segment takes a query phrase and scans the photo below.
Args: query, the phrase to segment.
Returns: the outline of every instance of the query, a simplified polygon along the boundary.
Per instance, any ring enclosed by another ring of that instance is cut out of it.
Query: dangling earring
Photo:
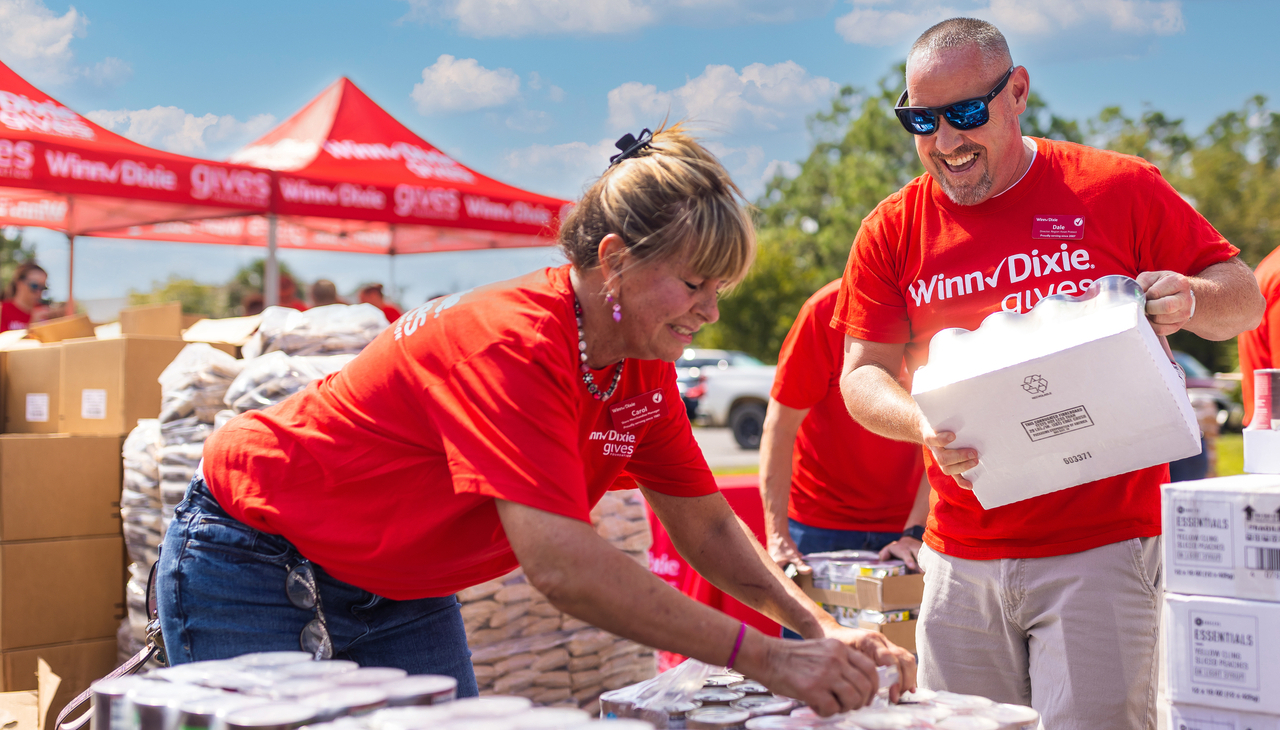
[[[615,301],[611,292],[606,292],[606,301],[612,306],[612,317],[615,322],[620,322],[622,317],[620,305]]]

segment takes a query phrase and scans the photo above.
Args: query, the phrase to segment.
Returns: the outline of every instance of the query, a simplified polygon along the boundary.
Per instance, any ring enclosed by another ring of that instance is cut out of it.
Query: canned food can
[[[703,707],[714,706],[729,706],[733,701],[742,699],[745,695],[744,693],[723,687],[710,687],[699,691],[693,695],[693,699],[702,703]]]
[[[772,695],[752,695],[733,702],[730,706],[735,709],[747,710],[754,717],[772,715],[787,715],[798,705],[793,699]]]
[[[334,690],[336,685],[323,679],[303,677],[287,679],[283,681],[275,682],[255,690],[253,694],[260,694],[275,700],[293,700]]]
[[[457,693],[457,681],[454,677],[441,675],[413,675],[383,685],[379,688],[387,694],[389,707],[396,707],[440,704],[453,701]]]
[[[223,692],[218,694],[186,701],[178,705],[178,715],[177,726],[179,730],[225,730],[224,718],[229,712],[243,708],[267,704],[271,701],[264,697]]]
[[[317,719],[315,708],[296,703],[272,703],[230,711],[224,719],[227,730],[293,730]]]
[[[701,707],[701,703],[695,700],[683,702],[678,702],[656,707],[642,707],[635,710],[635,718],[649,723],[659,730],[683,730],[686,726],[687,714]]]
[[[510,724],[513,730],[559,730],[563,728],[586,723],[590,721],[590,715],[586,712],[578,709],[566,708],[541,707],[532,709],[511,718]]]
[[[1280,430],[1280,369],[1259,369],[1253,371],[1254,377],[1254,411],[1249,427],[1256,430]]]
[[[301,678],[311,678],[328,677],[332,675],[340,674],[359,669],[359,665],[355,661],[343,660],[327,660],[323,661],[312,661],[282,666],[278,671],[281,676]]]
[[[746,730],[803,730],[814,726],[812,721],[804,718],[774,715],[750,718],[745,725]]]
[[[628,689],[620,689],[606,692],[600,695],[600,719],[632,718],[635,716],[635,705],[629,698]]]
[[[369,713],[386,706],[388,696],[380,688],[365,686],[354,686],[352,687],[341,687],[321,693],[298,698],[296,702],[314,709],[317,721],[325,722],[346,716],[357,716]]]
[[[1001,726],[997,721],[983,716],[974,714],[975,715],[954,715],[940,721],[936,726],[940,730],[999,730]]]
[[[1035,730],[1039,726],[1040,718],[1038,711],[1030,707],[1020,705],[1004,704],[998,704],[993,707],[981,710],[975,713],[998,722],[1001,730]]]
[[[138,676],[129,676],[100,680],[91,685],[91,730],[129,730],[125,708],[125,695],[136,687],[152,683],[159,683],[157,680]]]
[[[762,684],[753,680],[744,680],[728,686],[728,689],[741,692],[745,695],[749,696],[754,695],[772,695],[771,691]]]
[[[728,707],[703,707],[689,713],[686,720],[686,729],[691,730],[745,730],[745,724],[750,718],[749,712]]]
[[[195,685],[164,682],[154,682],[132,688],[124,697],[125,726],[133,730],[176,730],[178,718],[178,705],[188,700],[209,696],[216,691]]]
[[[501,718],[508,717],[522,713],[532,707],[532,701],[524,697],[506,696],[489,696],[485,697],[466,698],[450,704],[450,715],[455,718]]]
[[[305,662],[315,661],[313,655],[307,652],[299,651],[269,651],[265,652],[257,652],[241,655],[231,660],[244,667],[259,668],[278,667]]]
[[[205,680],[212,675],[229,671],[237,671],[243,668],[233,660],[210,660],[177,665],[158,669],[148,672],[146,676],[160,678],[170,682],[178,683],[205,684]]]
[[[357,730],[422,730],[440,727],[447,724],[452,717],[449,703],[435,706],[415,706],[391,707],[380,710],[367,717],[356,720],[350,718],[346,719],[359,725]]]
[[[901,710],[896,709],[862,709],[850,716],[849,721],[852,725],[867,730],[905,730],[925,726],[909,712]]]
[[[360,686],[381,685],[403,679],[408,676],[407,671],[398,668],[388,667],[363,667],[335,675],[329,680],[336,684],[342,686]]]
[[[742,681],[741,675],[725,673],[726,674],[710,675],[704,682],[704,687],[708,688],[715,687],[727,687]]]

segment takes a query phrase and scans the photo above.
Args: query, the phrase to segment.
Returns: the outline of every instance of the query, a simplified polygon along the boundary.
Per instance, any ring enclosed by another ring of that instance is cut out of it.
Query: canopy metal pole
[[[264,306],[278,306],[280,294],[280,281],[277,258],[277,218],[275,214],[269,214],[268,219],[269,224],[268,231],[268,248],[264,268]]]

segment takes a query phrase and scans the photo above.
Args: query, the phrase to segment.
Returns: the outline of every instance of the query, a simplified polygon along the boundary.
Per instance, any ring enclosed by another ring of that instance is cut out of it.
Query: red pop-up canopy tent
[[[176,220],[246,215],[268,211],[272,192],[270,172],[241,165],[216,163],[151,149],[109,131],[65,107],[0,63],[0,225],[40,226],[66,233],[73,245],[75,236],[124,226]],[[69,301],[73,282],[68,276]]]
[[[493,180],[455,161],[403,125],[344,77],[333,83],[305,107],[263,137],[232,155],[231,161],[273,170],[273,216],[171,223],[100,232],[94,235],[190,242],[269,246],[266,301],[274,302],[274,247],[390,254],[551,245],[568,201],[533,193]]]

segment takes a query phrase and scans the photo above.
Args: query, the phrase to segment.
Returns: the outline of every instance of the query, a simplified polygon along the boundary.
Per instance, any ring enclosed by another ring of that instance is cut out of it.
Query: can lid
[[[959,694],[943,691],[937,691],[933,699],[934,703],[948,707],[959,709],[973,709],[990,707],[996,704],[991,700],[980,696]]]
[[[1000,723],[992,719],[977,715],[955,715],[939,721],[936,726],[941,730],[999,730]]]
[[[278,682],[263,688],[261,694],[277,699],[291,699],[318,694],[333,690],[336,685],[323,679],[311,677],[300,677]]]
[[[149,683],[137,685],[130,689],[125,696],[129,702],[135,706],[144,707],[174,707],[186,700],[209,696],[217,691],[209,688],[188,684],[179,684],[167,682],[149,682]]]
[[[398,668],[388,667],[361,667],[352,671],[344,672],[333,677],[331,681],[336,684],[345,686],[360,685],[378,685],[396,681],[408,676],[407,671]]]
[[[136,687],[152,683],[161,684],[159,680],[153,678],[141,676],[126,676],[99,680],[91,684],[91,689],[94,694],[111,697],[121,697]]]
[[[245,654],[234,658],[234,662],[246,667],[277,667],[297,663],[314,661],[313,655],[307,652],[299,651],[269,651]]]
[[[768,715],[749,719],[746,724],[747,730],[794,730],[813,727],[810,719],[781,715]]]
[[[504,696],[488,696],[460,700],[450,703],[451,715],[456,718],[496,718],[512,716],[524,712],[532,707],[532,701],[524,697]]]
[[[231,711],[246,707],[268,704],[270,700],[264,697],[226,692],[221,692],[203,697],[190,699],[182,702],[178,706],[179,711],[189,715],[210,716],[223,715]]]
[[[850,723],[866,730],[897,730],[915,727],[918,723],[916,718],[910,713],[894,709],[865,709],[855,712],[849,719]]]
[[[773,715],[788,713],[795,705],[795,701],[786,698],[769,695],[753,695],[731,702],[730,707],[749,711],[753,716],[774,714]]]
[[[753,680],[745,680],[729,685],[728,689],[741,692],[747,695],[767,695],[772,694],[770,690],[762,684]]]
[[[234,660],[210,660],[177,665],[158,669],[149,672],[147,676],[155,676],[171,682],[180,682],[201,683],[211,674],[241,668]]]
[[[413,675],[386,684],[380,687],[392,700],[408,697],[424,695],[432,695],[456,691],[457,681],[455,677],[440,675]]]
[[[534,708],[510,718],[511,726],[518,730],[557,730],[567,725],[580,724],[590,720],[590,715],[586,712],[578,709],[546,707],[542,708]]]
[[[750,717],[749,712],[728,707],[704,707],[689,712],[686,719],[690,722],[702,722],[728,725],[745,723]]]
[[[225,718],[225,723],[232,728],[258,729],[275,728],[291,728],[313,720],[316,715],[314,708],[295,703],[271,703],[230,711]]]
[[[998,704],[993,707],[983,709],[978,711],[981,716],[997,720],[1003,724],[1014,723],[1028,724],[1038,722],[1040,718],[1039,714],[1035,709],[1026,706],[1009,704]]]
[[[386,693],[376,687],[357,686],[355,687],[341,687],[331,690],[298,698],[296,702],[311,707],[324,710],[339,710],[370,707],[385,703],[387,699]]]
[[[364,724],[372,730],[414,730],[437,727],[445,723],[451,716],[449,703],[438,705],[399,707],[382,709],[367,717]]]
[[[718,675],[712,675],[706,678],[704,682],[704,687],[727,687],[742,681],[742,677],[734,674],[720,674]]]
[[[701,690],[694,694],[693,699],[706,703],[713,703],[726,704],[745,697],[744,693],[723,687],[712,687]]]
[[[279,669],[279,673],[283,676],[294,677],[322,677],[349,672],[360,668],[356,662],[347,660],[327,660],[323,661],[313,661],[287,665]]]

